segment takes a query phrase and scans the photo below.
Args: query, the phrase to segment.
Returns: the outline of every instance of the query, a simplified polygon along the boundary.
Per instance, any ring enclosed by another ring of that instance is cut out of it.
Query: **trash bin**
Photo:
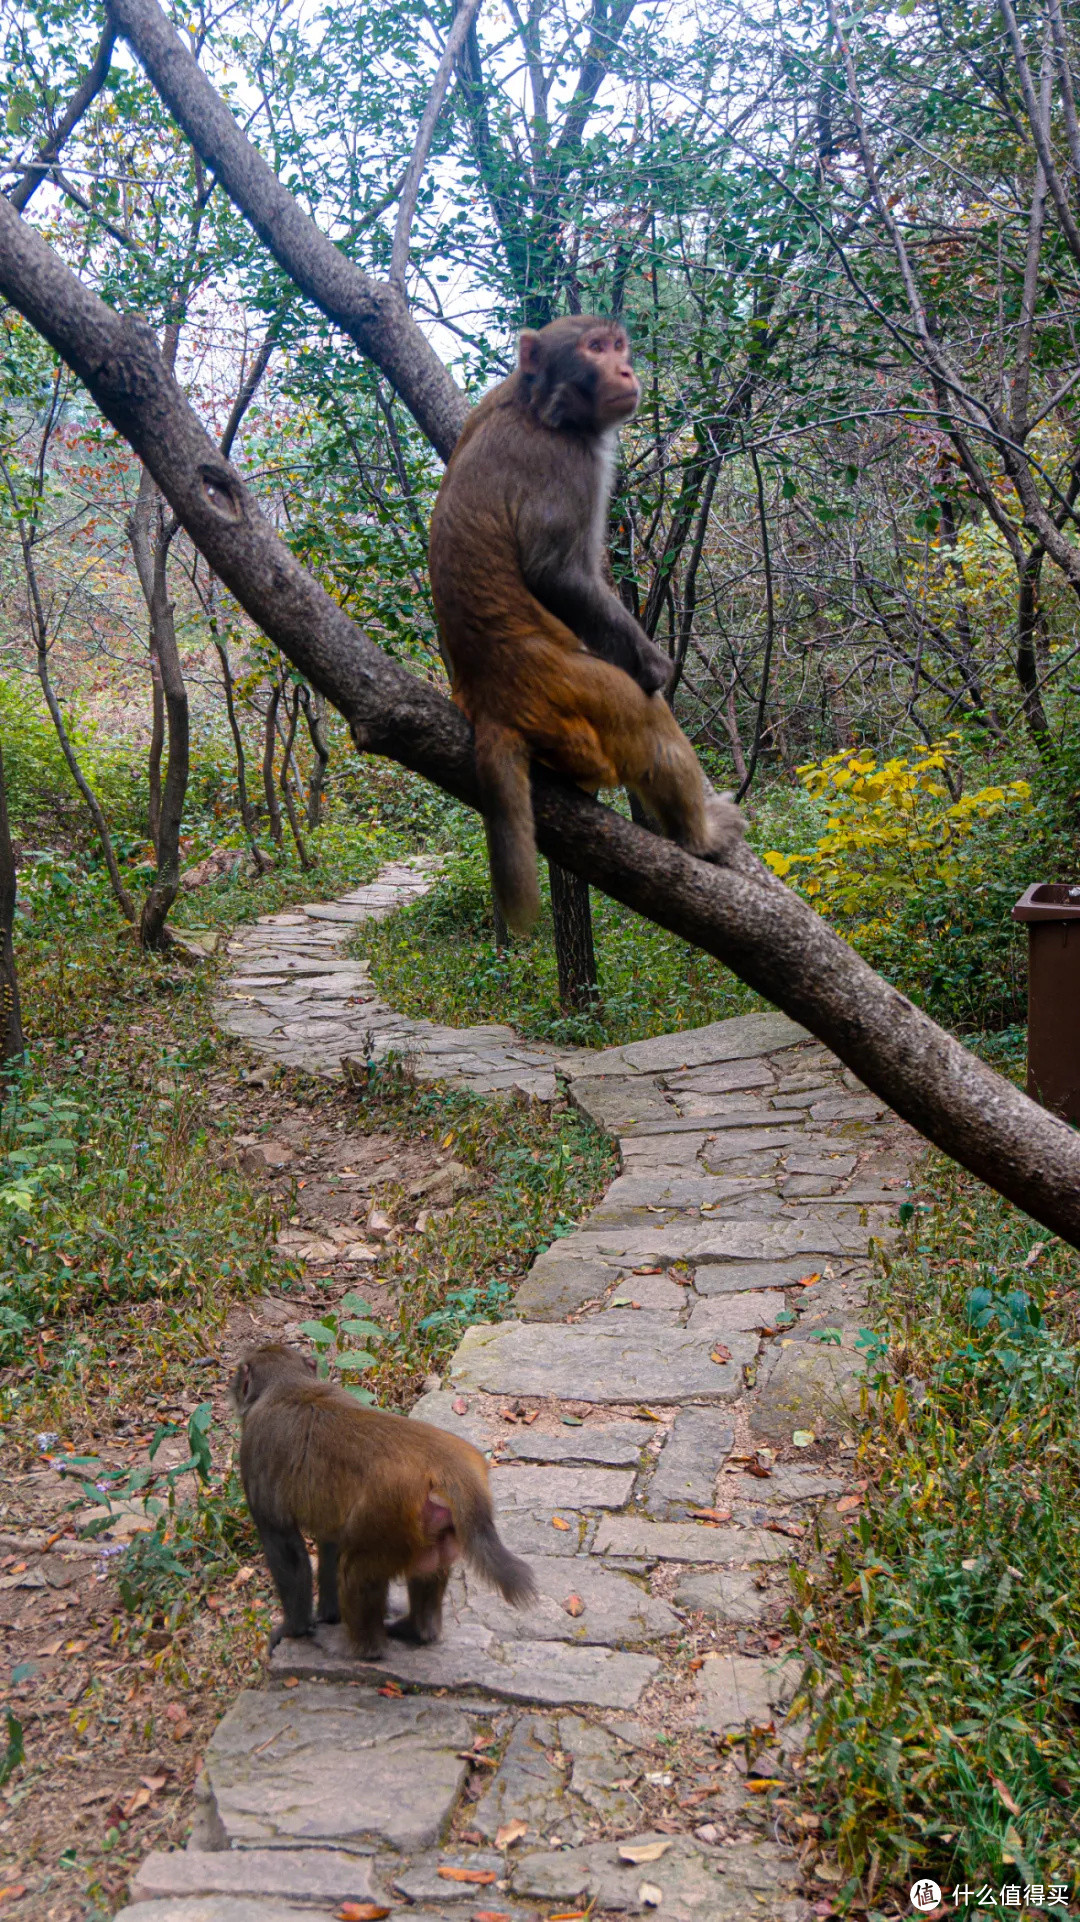
[[[1029,937],[1027,1093],[1035,1100],[1073,1123],[1080,1124],[1080,886],[1057,882],[1029,886],[1012,911],[1014,920],[1027,924]]]

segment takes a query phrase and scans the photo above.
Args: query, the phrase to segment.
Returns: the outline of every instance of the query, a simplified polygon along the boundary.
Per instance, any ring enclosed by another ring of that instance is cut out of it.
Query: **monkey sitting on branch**
[[[311,1361],[279,1343],[254,1348],[242,1358],[230,1387],[230,1401],[242,1420],[240,1468],[244,1491],[283,1609],[283,1620],[271,1635],[271,1649],[283,1637],[305,1637],[315,1633],[311,1565],[304,1537],[315,1540],[318,1556],[318,1622],[344,1621],[357,1655],[374,1660],[386,1652],[386,1634],[421,1644],[435,1642],[441,1633],[443,1597],[452,1564],[461,1558],[515,1607],[530,1604],[537,1593],[529,1566],[506,1549],[494,1526],[485,1458],[471,1443],[424,1423],[361,1406],[345,1389],[315,1378]],[[385,1628],[388,1584],[401,1576],[408,1582],[408,1615]]]
[[[636,412],[641,391],[621,325],[579,314],[520,335],[518,369],[483,399],[469,416],[444,475],[431,524],[429,562],[436,616],[452,674],[454,699],[474,725],[477,770],[496,897],[510,928],[527,934],[539,913],[535,836],[529,778],[530,755],[589,790],[625,784],[663,833],[697,855],[721,860],[742,834],[741,816],[731,799],[713,792],[663,696],[672,668],[605,580],[603,559],[617,428]]]

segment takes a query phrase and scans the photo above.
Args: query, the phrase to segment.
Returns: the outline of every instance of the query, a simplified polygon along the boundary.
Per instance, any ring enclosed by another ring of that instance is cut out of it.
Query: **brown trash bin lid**
[[[1061,883],[1034,884],[1027,889],[1012,910],[1012,918],[1019,922],[1066,922],[1080,919],[1080,885]]]

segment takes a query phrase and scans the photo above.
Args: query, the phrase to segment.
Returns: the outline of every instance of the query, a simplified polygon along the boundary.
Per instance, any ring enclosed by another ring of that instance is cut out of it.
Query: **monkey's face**
[[[538,416],[545,426],[583,429],[589,432],[602,432],[626,421],[636,412],[642,389],[634,371],[628,338],[621,325],[593,317],[571,316],[553,322],[538,332],[521,334],[518,363]]]
[[[627,335],[621,327],[602,325],[592,327],[583,334],[577,349],[584,367],[591,373],[596,425],[601,428],[615,426],[629,419],[635,413],[640,400],[641,386],[633,367]]]

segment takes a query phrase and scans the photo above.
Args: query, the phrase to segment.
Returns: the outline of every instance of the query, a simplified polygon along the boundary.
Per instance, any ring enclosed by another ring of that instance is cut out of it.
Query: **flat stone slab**
[[[372,1857],[331,1849],[229,1849],[205,1851],[190,1849],[154,1852],[144,1860],[130,1883],[133,1901],[184,1897],[225,1895],[255,1897],[300,1898],[309,1902],[324,1898],[328,1903],[373,1899]]]
[[[406,1866],[391,1870],[388,1879],[391,1891],[405,1896],[409,1903],[436,1903],[456,1898],[470,1901],[474,1906],[484,1898],[484,1885],[467,1885],[439,1875],[439,1869],[451,1867],[483,1872],[493,1872],[501,1879],[506,1873],[505,1857],[492,1851],[451,1849],[423,1853]]]
[[[768,1659],[724,1653],[706,1656],[696,1677],[700,1704],[701,1726],[720,1734],[740,1732],[747,1727],[765,1727],[782,1719],[795,1694],[802,1666],[798,1657]]]
[[[784,1537],[756,1528],[728,1528],[693,1522],[675,1523],[646,1521],[635,1516],[603,1516],[592,1548],[595,1555],[649,1563],[661,1560],[695,1563],[736,1564],[790,1561],[793,1547]]]
[[[815,1221],[717,1219],[705,1222],[691,1217],[627,1230],[579,1230],[574,1239],[583,1252],[631,1268],[648,1263],[664,1267],[677,1260],[685,1260],[696,1266],[733,1260],[779,1261],[785,1258],[843,1256],[850,1252],[867,1256],[868,1236],[865,1228],[860,1233],[848,1224],[828,1225]],[[820,1267],[821,1261],[810,1259],[809,1270]]]
[[[698,1294],[708,1297],[749,1291],[768,1290],[788,1287],[813,1274],[821,1272],[824,1262],[821,1257],[799,1255],[778,1260],[706,1262],[695,1267],[694,1285]]]
[[[732,1338],[730,1362],[713,1362],[709,1343],[680,1329],[646,1324],[634,1314],[615,1312],[570,1326],[509,1322],[468,1328],[450,1365],[450,1377],[457,1387],[496,1394],[533,1395],[599,1403],[709,1401],[729,1401],[742,1391],[742,1365],[756,1355],[757,1341],[747,1337]]]
[[[733,1018],[704,1026],[596,1052],[593,1063],[594,1072],[601,1074],[622,1073],[628,1070],[646,1073],[668,1073],[716,1063],[763,1056],[810,1039],[807,1031],[779,1012],[761,1012]]]
[[[321,1626],[313,1638],[281,1640],[271,1656],[271,1675],[339,1680],[362,1677],[375,1685],[392,1679],[422,1689],[466,1689],[511,1701],[626,1709],[634,1707],[661,1665],[654,1657],[614,1650],[606,1646],[523,1639],[502,1643],[476,1619],[449,1620],[443,1640],[431,1647],[413,1648],[392,1644],[384,1660],[368,1663],[353,1655],[343,1626]],[[414,1791],[403,1792],[403,1799],[416,1801]]]
[[[475,1724],[459,1707],[418,1697],[389,1700],[362,1688],[302,1685],[290,1691],[243,1691],[214,1732],[204,1759],[214,1809],[226,1847],[257,1847],[380,1842],[401,1850],[428,1846],[437,1839],[455,1804],[467,1769],[458,1752],[471,1746]]]
[[[561,1320],[594,1299],[602,1297],[610,1285],[619,1276],[621,1269],[617,1263],[585,1258],[567,1251],[567,1238],[558,1242],[539,1256],[515,1294],[513,1304],[518,1314],[537,1320]]]
[[[541,1595],[537,1604],[521,1612],[510,1608],[499,1595],[468,1579],[468,1610],[502,1641],[513,1638],[555,1640],[578,1644],[600,1644],[617,1647],[660,1639],[679,1629],[679,1618],[668,1605],[620,1571],[602,1568],[591,1558],[534,1558],[529,1561]],[[569,1601],[577,1612],[568,1612]]]
[[[637,1466],[642,1450],[655,1433],[655,1426],[649,1422],[597,1425],[589,1421],[578,1427],[562,1428],[555,1434],[538,1433],[530,1428],[513,1434],[501,1451],[505,1459],[534,1462],[573,1462],[605,1464],[615,1466]]]
[[[565,1770],[552,1759],[558,1751],[559,1737],[554,1719],[532,1715],[521,1716],[512,1730],[496,1772],[470,1814],[470,1822],[485,1839],[492,1839],[501,1827],[512,1821],[525,1821],[529,1835],[535,1839],[566,1828],[568,1840],[576,1840],[582,1829],[564,1800]]]
[[[649,1514],[661,1519],[670,1519],[690,1508],[710,1505],[712,1501],[716,1478],[734,1443],[734,1431],[720,1412],[708,1409],[684,1407],[680,1409],[662,1450],[645,1498],[645,1506]]]
[[[691,1311],[688,1324],[690,1332],[707,1337],[723,1339],[732,1335],[775,1326],[775,1316],[788,1308],[786,1297],[779,1291],[750,1290],[745,1292],[730,1293],[696,1302]]]
[[[617,1509],[623,1507],[630,1496],[634,1481],[634,1470],[591,1466],[557,1466],[494,1466],[491,1471],[490,1482],[497,1513],[507,1507],[535,1509],[545,1504],[576,1509]]]
[[[340,1913],[340,1905],[318,1902],[316,1906],[304,1905],[302,1909],[295,1904],[264,1898],[212,1896],[141,1901],[120,1911],[115,1922],[297,1922],[301,1916],[307,1922],[331,1922]]]
[[[703,1613],[714,1621],[727,1624],[755,1625],[775,1603],[779,1594],[787,1595],[788,1590],[758,1586],[762,1578],[751,1570],[723,1569],[714,1571],[688,1573],[681,1577],[675,1595],[676,1604],[684,1610]]]
[[[846,1414],[858,1406],[860,1381],[866,1365],[862,1356],[849,1349],[818,1343],[790,1340],[781,1347],[750,1407],[750,1430],[755,1437],[777,1444],[788,1442],[797,1429],[830,1434],[843,1424]]]
[[[773,1922],[800,1922],[810,1911],[793,1893],[799,1870],[792,1854],[768,1842],[709,1852],[686,1836],[663,1836],[650,1832],[628,1838],[637,1843],[667,1844],[659,1858],[637,1867],[620,1861],[618,1841],[595,1843],[580,1848],[530,1853],[512,1858],[511,1886],[515,1894],[582,1907],[591,1902],[597,1910],[639,1914],[653,1906],[640,1894],[643,1886],[661,1888],[660,1916],[673,1922],[747,1922],[751,1916]]]
[[[752,1504],[793,1504],[842,1494],[849,1484],[838,1477],[814,1473],[780,1465],[773,1468],[767,1479],[744,1474],[724,1477],[721,1492],[725,1498]]]

